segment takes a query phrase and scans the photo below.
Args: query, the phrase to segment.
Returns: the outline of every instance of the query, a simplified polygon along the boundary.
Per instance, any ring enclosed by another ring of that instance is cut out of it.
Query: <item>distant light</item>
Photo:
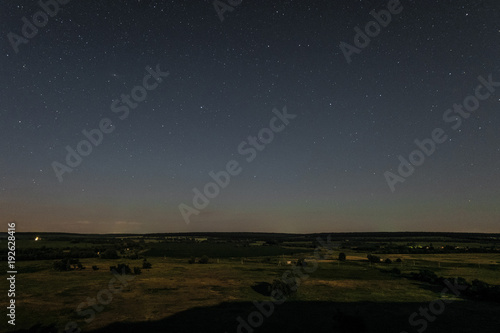
[[[39,237],[37,237],[36,236],[35,241],[38,241],[39,239]]]

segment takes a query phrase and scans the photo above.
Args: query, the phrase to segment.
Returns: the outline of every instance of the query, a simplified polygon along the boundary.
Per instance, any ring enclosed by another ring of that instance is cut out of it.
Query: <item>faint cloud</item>
[[[114,221],[115,225],[140,225],[144,224],[142,222],[138,222],[132,221],[131,222],[127,221]]]
[[[83,224],[85,225],[92,224],[92,222],[85,220],[81,221],[76,221],[75,224]]]

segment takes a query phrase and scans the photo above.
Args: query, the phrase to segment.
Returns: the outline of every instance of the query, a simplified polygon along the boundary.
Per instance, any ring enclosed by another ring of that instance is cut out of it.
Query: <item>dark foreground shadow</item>
[[[421,332],[432,333],[500,333],[500,303],[495,303],[468,301],[457,301],[445,305],[444,310],[435,304],[434,310],[437,314],[427,311],[427,318],[420,313],[421,309],[429,309],[429,303],[379,303],[367,302],[349,303],[327,302],[301,302],[289,301],[279,305],[274,304],[274,309],[270,309],[269,304],[257,306],[248,302],[222,303],[216,306],[194,308],[156,321],[134,322],[132,317],[130,322],[114,323],[91,333],[119,333],[153,332],[194,333],[229,332],[245,333],[258,332],[317,333],[322,332],[335,333],[379,333]],[[418,313],[413,319],[413,327],[408,321],[412,313]],[[37,332],[34,330],[25,330],[17,332]]]

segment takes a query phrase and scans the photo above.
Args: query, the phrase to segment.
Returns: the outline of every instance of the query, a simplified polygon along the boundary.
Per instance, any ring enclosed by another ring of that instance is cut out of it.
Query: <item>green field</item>
[[[77,306],[107,289],[113,276],[108,268],[121,263],[141,267],[142,259],[110,259],[90,258],[80,259],[86,269],[61,272],[53,269],[53,260],[21,261],[17,263],[16,300],[17,308],[16,329],[28,329],[37,323],[45,326],[54,325],[62,330],[67,322],[74,321],[84,331],[109,332],[113,331],[237,332],[237,316],[246,318],[255,308],[252,302],[272,299],[255,288],[260,284],[269,283],[297,267],[286,262],[304,259],[313,267],[313,249],[306,247],[309,243],[274,246],[264,246],[262,242],[247,246],[237,246],[231,243],[217,244],[208,242],[178,243],[152,242],[141,252],[152,265],[152,269],[143,269],[141,275],[133,275],[133,279],[104,306],[101,312],[95,311],[95,318],[88,323],[83,320],[89,316],[77,314]],[[459,276],[468,280],[479,279],[493,285],[500,285],[500,255],[496,253],[406,254],[382,254],[381,258],[392,258],[393,264],[371,264],[365,259],[368,254],[350,249],[336,249],[332,254],[321,250],[322,258],[317,261],[317,268],[301,277],[298,292],[283,304],[276,307],[276,311],[254,332],[271,332],[290,327],[302,332],[303,325],[320,332],[335,332],[337,310],[361,320],[371,329],[367,332],[411,332],[408,317],[422,306],[434,300],[446,297],[454,301],[435,322],[430,323],[427,332],[498,332],[500,303],[482,302],[439,294],[442,288],[403,277],[409,273],[428,268],[440,276],[452,279]],[[187,263],[190,256],[199,258],[202,254],[210,256],[209,264]],[[347,253],[347,261],[341,263],[336,259],[340,251]],[[2,321],[0,331],[13,331]],[[403,275],[389,273],[394,268],[398,268]],[[308,322],[296,322],[300,316],[306,316]],[[1,287],[6,290],[5,273]],[[401,257],[402,263],[393,262]],[[95,264],[100,270],[91,269]]]
[[[299,253],[309,252],[312,250],[302,247],[265,246],[259,245],[240,246],[228,243],[216,244],[206,242],[204,243],[157,243],[151,245],[151,249],[145,252],[144,255],[150,257],[169,257],[186,258],[194,256],[199,257],[203,255],[206,255],[213,258],[248,257],[275,256],[284,255],[291,255]]]

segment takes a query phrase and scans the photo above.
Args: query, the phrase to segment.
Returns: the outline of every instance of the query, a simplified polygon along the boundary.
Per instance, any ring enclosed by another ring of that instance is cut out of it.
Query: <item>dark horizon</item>
[[[147,233],[143,234],[139,233],[72,233],[61,232],[41,231],[17,231],[18,235],[34,234],[41,235],[45,234],[56,235],[67,235],[90,236],[111,236],[115,237],[124,236],[160,236],[177,235],[181,236],[188,235],[226,235],[230,234],[247,235],[302,235],[306,236],[325,235],[333,236],[337,237],[362,235],[375,236],[385,236],[398,237],[406,235],[414,237],[423,236],[443,236],[447,235],[454,236],[469,236],[491,236],[500,237],[500,233],[463,232],[449,231],[436,232],[418,231],[388,231],[366,232],[327,232],[305,233],[293,233],[271,232],[254,232],[250,231],[226,232],[203,231],[189,232],[177,232],[155,233]]]

